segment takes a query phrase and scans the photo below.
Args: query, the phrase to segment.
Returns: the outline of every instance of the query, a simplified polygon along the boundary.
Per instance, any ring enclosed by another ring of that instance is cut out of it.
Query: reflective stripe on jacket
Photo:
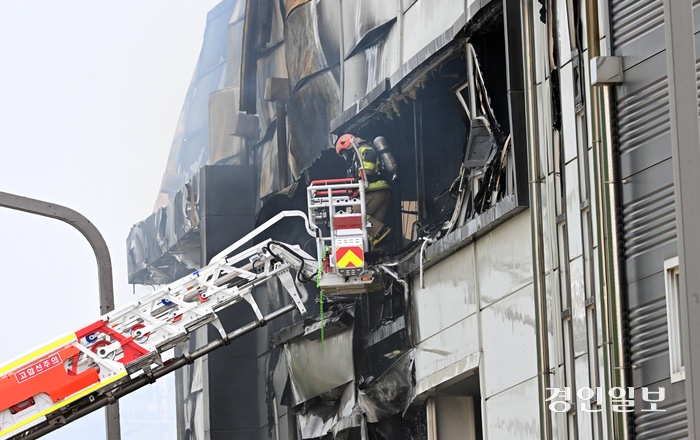
[[[362,164],[364,168],[369,185],[367,191],[386,189],[390,189],[390,186],[388,182],[380,177],[379,173],[381,169],[380,159],[372,146],[367,141],[360,144],[359,152],[361,156]]]

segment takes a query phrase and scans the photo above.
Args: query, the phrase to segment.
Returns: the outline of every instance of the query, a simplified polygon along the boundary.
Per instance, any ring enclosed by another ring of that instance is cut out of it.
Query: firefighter
[[[356,160],[361,161],[364,169],[369,186],[365,190],[367,221],[371,224],[367,231],[372,250],[383,254],[387,246],[392,230],[383,223],[387,212],[391,190],[390,184],[381,174],[381,163],[380,158],[372,143],[366,141],[350,134],[345,134],[339,138],[336,144],[336,151],[338,155],[342,156],[350,166],[351,177],[360,179],[360,167]],[[356,158],[355,150],[352,145],[353,139],[358,147],[361,158]],[[359,207],[353,207],[354,212],[359,212]]]

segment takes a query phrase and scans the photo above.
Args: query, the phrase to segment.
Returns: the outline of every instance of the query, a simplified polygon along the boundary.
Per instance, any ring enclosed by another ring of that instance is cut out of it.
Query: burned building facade
[[[164,284],[198,269],[224,248],[284,209],[307,211],[306,186],[314,180],[345,177],[346,166],[333,149],[335,140],[346,132],[370,140],[382,135],[392,148],[398,166],[386,222],[393,230],[391,250],[379,265],[386,276],[380,288],[363,294],[321,295],[311,282],[307,316],[284,317],[177,372],[178,436],[182,439],[550,439],[695,438],[694,412],[700,408],[692,389],[693,342],[684,274],[683,242],[691,249],[695,241],[683,235],[678,207],[696,195],[677,191],[685,181],[678,155],[677,101],[685,97],[669,78],[683,45],[668,59],[676,37],[668,34],[675,7],[664,1],[504,0],[259,0],[224,0],[208,14],[202,50],[178,125],[153,215],[134,226],[127,240],[130,283]],[[301,224],[289,219],[267,231],[267,236],[315,251]],[[258,303],[278,309],[284,300],[276,280],[256,289]],[[256,317],[233,306],[221,316],[224,325],[243,325]],[[607,391],[613,388],[637,392],[623,413]],[[653,413],[642,392],[666,393]],[[196,345],[218,337],[216,330],[198,330]],[[585,388],[604,390],[591,398],[576,392]],[[571,391],[552,400],[552,388]],[[697,117],[697,84],[692,92]]]

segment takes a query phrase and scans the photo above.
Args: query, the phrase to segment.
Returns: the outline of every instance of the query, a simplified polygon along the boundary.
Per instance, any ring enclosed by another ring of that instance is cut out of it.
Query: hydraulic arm
[[[327,294],[355,294],[379,289],[375,270],[365,263],[364,253],[368,246],[363,180],[342,179],[312,182],[308,190],[308,217],[300,211],[284,211],[251,232],[213,258],[207,266],[101,317],[97,320],[34,350],[0,365],[0,440],[37,438],[108,404],[142,387],[284,314],[297,310],[302,314],[306,313],[305,302],[308,296],[303,284],[312,280]],[[296,245],[290,245],[268,239],[243,251],[238,250],[284,217],[301,217],[309,234],[316,239],[317,258],[312,257]],[[290,304],[264,316],[253,296],[254,288],[274,278],[278,278],[291,299]],[[244,301],[251,307],[256,317],[255,321],[230,333],[225,330],[217,315],[218,311]],[[212,325],[219,331],[220,339],[189,351],[190,333],[208,324]],[[169,359],[162,358],[174,346],[183,354]]]
[[[222,346],[275,318],[296,309],[302,314],[307,313],[304,304],[308,294],[298,279],[308,280],[317,274],[318,262],[298,247],[267,240],[233,256],[228,256],[244,243],[270,226],[269,222],[214,258],[209,265],[108,314],[93,322],[0,366],[0,439],[17,438],[35,438],[93,411]],[[253,288],[277,277],[291,298],[291,304],[264,316],[252,295]],[[244,301],[251,307],[257,319],[250,324],[230,333],[226,332],[217,315],[218,311]],[[220,339],[190,352],[186,343],[191,333],[208,323],[219,330]],[[178,347],[183,354],[179,357],[165,360],[160,356],[173,347]],[[293,213],[286,213],[273,220],[278,220]]]

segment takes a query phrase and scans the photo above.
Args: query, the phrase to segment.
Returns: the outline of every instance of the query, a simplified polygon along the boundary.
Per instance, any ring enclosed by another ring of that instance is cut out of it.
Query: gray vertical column
[[[99,231],[88,219],[78,212],[60,205],[7,193],[0,192],[0,207],[4,207],[60,220],[76,228],[87,240],[93,249],[97,261],[98,271],[100,314],[103,315],[115,309],[113,294],[113,281],[111,259],[107,245]],[[120,440],[120,426],[119,405],[117,401],[105,408],[105,421],[108,440]]]
[[[700,155],[700,128],[698,122],[698,112],[693,17],[691,0],[664,0],[664,11],[671,126],[671,138],[673,159],[675,200],[680,270],[681,329],[685,364],[688,431],[688,438],[700,438],[700,322],[697,318],[700,314],[700,273],[696,266],[700,258]]]

